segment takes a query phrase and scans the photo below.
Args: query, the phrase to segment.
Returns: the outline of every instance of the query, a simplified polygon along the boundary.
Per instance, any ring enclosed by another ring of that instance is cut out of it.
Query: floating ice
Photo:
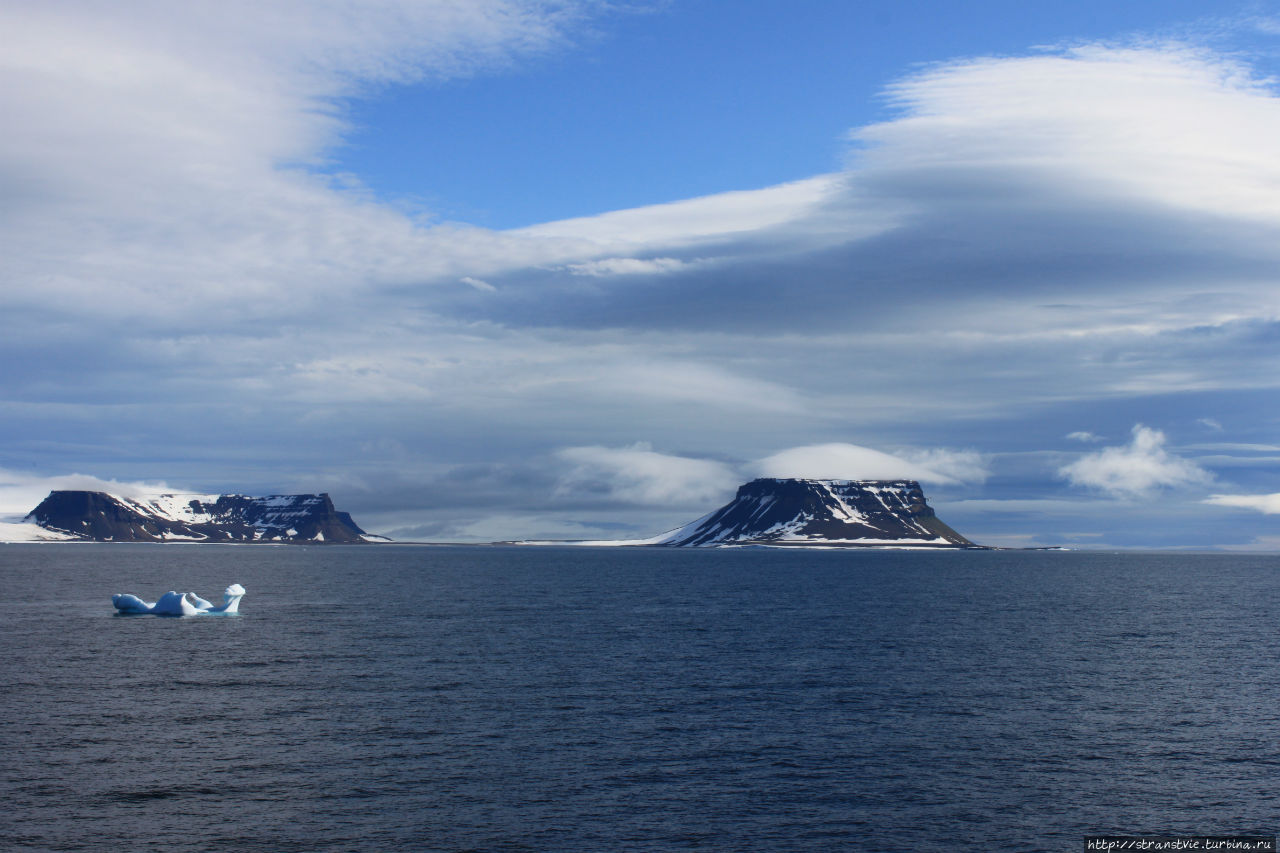
[[[237,613],[240,600],[247,590],[239,584],[235,582],[224,591],[224,604],[216,606],[191,592],[181,593],[170,591],[166,593],[155,603],[149,603],[132,594],[116,594],[112,596],[112,603],[120,614],[150,614],[164,616],[188,616],[219,613]]]

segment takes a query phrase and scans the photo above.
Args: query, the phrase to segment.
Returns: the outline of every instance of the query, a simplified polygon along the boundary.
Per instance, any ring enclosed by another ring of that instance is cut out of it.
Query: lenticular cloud
[[[891,480],[906,479],[948,485],[969,481],[980,481],[986,477],[985,469],[976,453],[934,450],[922,452],[918,462],[857,445],[842,443],[829,443],[788,449],[758,461],[755,466],[760,476],[778,478],[871,480]]]

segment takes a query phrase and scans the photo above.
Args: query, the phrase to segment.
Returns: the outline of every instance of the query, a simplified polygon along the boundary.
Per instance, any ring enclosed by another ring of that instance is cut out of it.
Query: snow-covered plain
[[[77,541],[81,538],[57,531],[49,530],[33,523],[25,522],[0,521],[0,544],[35,542],[56,542]]]

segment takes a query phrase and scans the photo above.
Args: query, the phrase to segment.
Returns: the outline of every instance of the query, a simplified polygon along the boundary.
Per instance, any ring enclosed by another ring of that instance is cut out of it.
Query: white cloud
[[[1176,353],[1168,338],[1208,326],[1226,329],[1280,314],[1272,272],[1280,261],[1280,162],[1263,140],[1280,135],[1280,100],[1266,83],[1235,62],[1175,45],[1134,49],[1096,47],[1028,57],[982,59],[941,65],[892,87],[900,116],[854,132],[859,146],[846,171],[791,184],[555,222],[503,234],[527,250],[581,257],[539,274],[533,287],[503,289],[511,301],[485,305],[485,318],[566,328],[662,329],[773,332],[930,330],[953,336],[954,348],[1016,351],[1002,371],[1022,378],[1036,362],[1073,363],[1075,378],[1036,383],[1046,397],[1069,385],[1089,395],[1131,395],[1157,384],[1166,389],[1214,388],[1224,380],[1216,361]],[[686,258],[691,245],[703,246],[716,263],[685,262],[678,275],[640,259]],[[1037,358],[1030,353],[1037,338],[1093,354],[1082,358]],[[614,272],[609,288],[586,289],[582,272]],[[1132,348],[1119,367],[1097,355],[1111,343]],[[523,277],[513,242],[511,276]]]
[[[0,518],[8,517],[12,521],[28,515],[51,491],[60,490],[102,491],[126,497],[139,498],[185,490],[174,489],[162,482],[125,482],[113,480],[104,480],[90,475],[74,474],[54,476],[45,476],[8,469],[0,469]]]
[[[1174,44],[1130,49],[1091,45],[1056,54],[1013,58],[983,58],[942,65],[893,85],[889,91],[909,113],[908,117],[856,131],[855,139],[884,147],[868,159],[916,169],[971,167],[1001,164],[1002,171],[1062,169],[1062,181],[1087,171],[1096,191],[1139,196],[1181,208],[1274,221],[1280,213],[1280,200],[1274,191],[1280,164],[1261,140],[1280,134],[1280,113],[1269,82],[1252,74],[1248,67],[1194,48]],[[1239,133],[1259,142],[1241,142]]]
[[[571,466],[558,478],[557,493],[562,495],[577,494],[588,497],[597,496],[608,500],[651,505],[684,505],[696,507],[714,503],[731,495],[740,481],[732,466],[716,461],[656,453],[648,443],[638,443],[628,447],[614,448],[595,446],[571,447],[558,451],[557,457]]]
[[[459,280],[464,284],[477,290],[483,292],[496,292],[496,287],[488,282],[471,276],[464,276]]]
[[[750,376],[745,376],[725,367],[674,358],[645,358],[640,360],[624,359],[602,365],[590,373],[600,395],[619,395],[721,408],[754,411],[803,412],[804,403],[794,390],[781,384]]]
[[[572,274],[599,277],[618,275],[659,275],[678,271],[688,264],[676,258],[660,258],[644,259],[619,257],[568,265],[568,269]]]
[[[1104,440],[1101,436],[1088,431],[1075,431],[1068,434],[1066,437],[1069,440],[1088,443],[1098,442]]]
[[[681,247],[723,239],[732,235],[750,234],[804,220],[841,196],[846,188],[840,175],[823,175],[756,190],[738,191],[547,223],[511,232],[524,237],[555,238],[573,241],[586,250],[594,247],[596,253],[653,245]],[[868,217],[861,228],[845,236],[868,236],[886,229],[887,223]]]
[[[1280,492],[1271,494],[1249,495],[1238,495],[1218,494],[1210,496],[1204,503],[1221,506],[1249,509],[1266,514],[1280,514]]]
[[[1139,424],[1134,426],[1130,444],[1119,447],[1109,447],[1087,455],[1059,469],[1059,474],[1074,485],[1095,489],[1117,497],[1141,497],[1161,488],[1204,484],[1212,480],[1212,474],[1190,461],[1174,456],[1165,449],[1166,438],[1162,432]]]
[[[783,478],[877,480],[909,479],[938,484],[981,481],[986,478],[986,469],[977,453],[939,450],[919,451],[910,458],[892,455],[866,447],[844,443],[831,443],[790,448],[757,461],[753,467],[759,476]]]
[[[509,254],[538,262],[525,241],[487,237],[478,252],[475,228],[427,228],[361,192],[358,184],[311,173],[347,130],[336,103],[370,84],[463,76],[552,48],[571,24],[601,5],[590,0],[475,0],[471,2],[381,0],[353,5],[339,0],[160,4],[138,0],[107,4],[72,1],[58,4],[0,3],[0,29],[7,37],[0,73],[0,107],[8,125],[0,140],[0,187],[4,187],[0,247],[8,286],[0,296],[8,304],[145,320],[200,315],[207,328],[224,312],[229,323],[249,301],[258,313],[305,312],[376,285],[437,276],[483,273],[485,256]]]
[[[977,484],[983,483],[989,476],[988,461],[982,454],[971,450],[954,450],[935,448],[918,450],[905,450],[898,453],[901,457],[939,475],[960,483]]]
[[[1021,303],[1005,280],[1069,279],[1072,292],[1125,293],[1143,269],[1162,270],[1142,256],[1183,242],[1162,232],[1171,192],[1182,210],[1278,223],[1280,168],[1265,141],[1280,124],[1276,98],[1242,66],[1183,48],[1081,49],[1065,54],[951,63],[893,86],[901,117],[856,132],[864,148],[848,171],[761,189],[709,196],[497,233],[459,225],[426,227],[345,184],[287,165],[319,162],[346,130],[332,102],[369,82],[467,74],[554,45],[567,25],[599,4],[514,2],[398,3],[387,0],[354,10],[341,2],[241,4],[234,25],[192,3],[152,9],[116,3],[108,17],[89,3],[68,15],[47,4],[12,4],[0,17],[18,48],[0,73],[0,97],[13,126],[0,142],[0,173],[11,225],[0,239],[8,304],[126,320],[236,324],[249,303],[257,316],[348,317],[379,293],[403,309],[402,286],[416,284],[414,304],[449,316],[456,289],[419,286],[445,280],[500,292],[462,319],[494,319],[507,325],[697,326],[911,323],[934,311],[954,329],[990,323],[1040,331],[1067,318],[1092,330],[1110,310],[1109,329],[1137,317],[1160,329],[1148,305],[1088,305],[1078,313]],[[1274,269],[1274,235],[1236,232],[1235,244],[1194,253],[1220,264],[1262,253]],[[1125,229],[1106,227],[1132,251],[1117,252],[1088,231],[1098,207],[1126,206]],[[1014,316],[995,317],[987,300],[970,298],[977,284],[1002,293]],[[680,260],[683,247],[714,243],[716,264]],[[583,300],[581,276],[628,279]],[[1255,314],[1270,286],[1245,280],[1240,296]],[[896,235],[925,252],[876,251],[877,240]],[[1064,257],[1104,261],[1084,276],[1060,268]],[[896,280],[930,298],[902,301],[899,288],[864,285]],[[982,275],[967,277],[974,262],[965,247],[982,259]],[[1184,312],[1177,322],[1203,322],[1204,312]],[[1176,282],[1160,280],[1162,296],[1177,291]],[[354,311],[334,310],[334,300],[350,300]],[[876,310],[893,294],[893,312]]]

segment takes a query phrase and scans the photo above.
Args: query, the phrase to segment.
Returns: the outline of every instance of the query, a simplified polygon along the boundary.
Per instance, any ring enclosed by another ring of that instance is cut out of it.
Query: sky
[[[648,537],[712,511],[755,476],[919,479],[942,519],[972,540],[991,545],[1280,551],[1280,2],[837,2],[833,0],[491,0],[206,2],[0,2],[0,353],[0,517],[22,517],[52,488],[263,494],[326,491],[367,530],[411,541]]]

